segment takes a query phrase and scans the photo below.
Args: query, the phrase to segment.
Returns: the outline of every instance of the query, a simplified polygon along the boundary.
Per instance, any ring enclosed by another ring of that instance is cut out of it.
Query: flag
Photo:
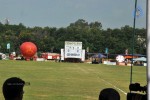
[[[138,18],[142,16],[143,16],[143,11],[141,7],[139,5],[138,7],[137,5],[136,10],[134,10],[133,15],[137,17]]]

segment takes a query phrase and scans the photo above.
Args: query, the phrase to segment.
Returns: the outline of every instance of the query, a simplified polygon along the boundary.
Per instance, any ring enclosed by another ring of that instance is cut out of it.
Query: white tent
[[[144,57],[139,57],[141,58],[134,58],[133,61],[142,61],[146,62],[148,60]]]

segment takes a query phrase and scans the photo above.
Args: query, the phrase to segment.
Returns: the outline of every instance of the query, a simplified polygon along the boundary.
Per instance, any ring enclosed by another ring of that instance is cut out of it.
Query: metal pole
[[[146,18],[147,16],[146,21],[147,35],[147,87],[148,85],[147,92],[147,97],[148,99],[146,100],[150,100],[150,66],[149,68],[150,64],[150,4],[149,0],[147,0],[147,12],[146,16],[147,14]]]
[[[135,4],[134,13],[134,17],[133,28],[132,41],[132,57],[131,66],[130,79],[130,85],[132,82],[132,76],[133,64],[134,50],[134,44],[135,40],[134,39],[135,35],[135,31],[136,19],[136,14],[137,4],[137,0],[135,0]]]

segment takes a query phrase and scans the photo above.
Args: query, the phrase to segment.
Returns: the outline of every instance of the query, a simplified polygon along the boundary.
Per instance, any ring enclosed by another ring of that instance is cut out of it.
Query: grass
[[[26,85],[24,89],[25,93],[24,96],[24,100],[98,100],[98,97],[100,90],[110,87],[115,88],[117,89],[121,96],[121,100],[126,100],[126,95],[118,89],[124,90],[122,91],[127,92],[125,93],[129,92],[128,86],[130,81],[130,67],[128,66],[113,66],[100,64],[96,64],[74,63],[57,63],[48,61],[46,62],[24,61],[5,61],[1,60],[0,63],[0,86],[2,86],[3,82],[8,78],[14,76],[20,77],[21,78],[27,82],[30,82],[31,85],[27,86]],[[134,66],[133,71],[133,82],[137,82],[141,83],[142,86],[146,85],[146,67],[144,67]],[[0,100],[4,100],[1,90],[0,93]]]

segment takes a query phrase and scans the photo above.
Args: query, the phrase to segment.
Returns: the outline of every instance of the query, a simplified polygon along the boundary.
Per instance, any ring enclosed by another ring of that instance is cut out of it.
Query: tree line
[[[124,27],[112,29],[111,28],[103,29],[102,26],[101,22],[96,21],[94,22],[89,23],[85,20],[83,19],[79,19],[75,22],[70,24],[69,26],[65,27],[58,28],[54,27],[32,27],[34,28],[24,26],[21,22],[19,25],[14,25],[4,24],[0,23],[0,52],[6,53],[10,52],[14,52],[14,51],[18,53],[20,52],[19,47],[23,42],[25,42],[29,41],[35,43],[38,49],[38,52],[55,52],[60,53],[60,49],[65,47],[64,46],[65,41],[81,41],[83,45],[83,49],[87,50],[88,47],[88,52],[99,53],[97,52],[104,53],[105,53],[105,49],[108,48],[108,52],[111,54],[124,54],[126,49],[130,54],[132,50],[137,54],[146,54],[146,29],[142,28],[143,29],[136,28],[134,38],[134,40],[132,36],[133,32],[133,28],[127,25],[124,26]],[[10,50],[7,49],[7,44],[10,43]],[[134,49],[133,49],[132,49],[132,45],[134,42]]]

